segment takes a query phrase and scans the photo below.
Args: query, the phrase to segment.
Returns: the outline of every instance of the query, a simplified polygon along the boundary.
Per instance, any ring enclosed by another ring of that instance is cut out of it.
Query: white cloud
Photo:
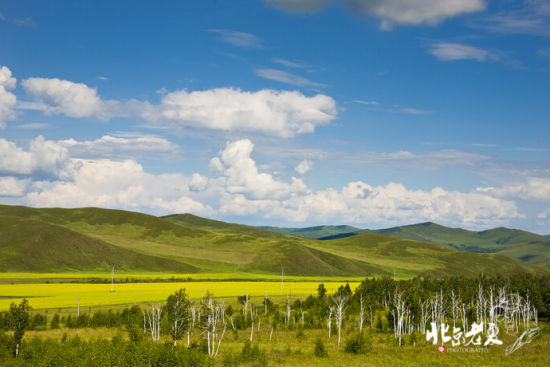
[[[472,60],[480,62],[498,59],[498,55],[483,49],[476,47],[457,43],[439,42],[434,44],[428,52],[438,59],[442,61],[469,60]]]
[[[272,59],[273,62],[290,68],[307,69],[311,68],[309,67],[311,66],[298,62],[291,61],[284,59],[279,58],[276,58]]]
[[[12,75],[11,70],[5,66],[0,67],[0,129],[5,128],[5,123],[6,121],[15,117],[14,110],[13,110],[16,104],[16,96],[12,93],[7,90],[15,89],[16,83],[16,79]]]
[[[145,153],[173,153],[178,151],[179,146],[163,138],[152,136],[117,137],[106,135],[98,139],[90,141],[77,141],[73,139],[62,140],[57,142],[61,146],[67,148],[71,156],[80,158],[87,157],[108,157],[133,156]]]
[[[357,13],[367,18],[377,18],[382,20],[380,27],[383,30],[390,30],[395,24],[400,25],[436,25],[447,19],[471,13],[479,12],[485,10],[487,5],[485,0],[344,0],[342,2],[349,11]],[[267,0],[266,4],[290,13],[310,13],[321,10],[334,1],[327,0]]]
[[[14,177],[0,177],[0,196],[21,196],[24,194],[25,190],[29,183],[29,180],[24,180],[18,179]]]
[[[416,108],[405,108],[401,110],[403,113],[415,115],[426,115],[433,114],[433,111],[429,110],[420,109]]]
[[[228,43],[235,46],[246,48],[262,48],[262,40],[258,37],[250,33],[224,29],[213,29],[209,31],[218,34],[221,41]]]
[[[30,142],[28,152],[22,149],[12,142],[8,141],[4,139],[0,139],[0,174],[17,175],[44,175],[50,177],[59,177],[66,174],[65,170],[69,159],[67,149],[52,141],[46,141],[41,135]]]
[[[313,167],[313,162],[309,160],[302,160],[295,169],[296,172],[302,175],[303,175],[310,171]]]
[[[316,126],[327,124],[337,116],[336,102],[330,97],[320,94],[308,97],[298,92],[265,90],[261,90],[257,92],[248,92],[230,88],[219,88],[210,90],[189,92],[184,90],[170,93],[163,97],[159,108],[145,111],[142,117],[147,120],[159,123],[165,127],[165,120],[172,126],[200,127],[209,129],[251,131],[283,137],[291,137],[297,134],[313,132]]]
[[[372,101],[358,100],[354,100],[350,102],[352,102],[357,104],[368,105],[376,106],[380,105],[380,103],[376,101]]]
[[[518,1],[513,3],[516,6],[504,7],[498,13],[490,15],[484,17],[473,25],[487,29],[494,32],[506,34],[520,34],[542,36],[546,36],[550,35],[550,25],[549,21],[550,13],[550,3],[546,0],[526,0],[522,2]]]
[[[142,211],[159,214],[179,212],[192,212],[200,215],[211,216],[216,214],[259,217],[289,222],[328,223],[333,222],[363,225],[393,225],[431,220],[444,224],[481,228],[504,224],[523,217],[514,201],[507,197],[520,197],[550,200],[550,179],[531,179],[521,185],[498,188],[481,188],[472,192],[448,191],[438,187],[431,190],[412,190],[398,183],[374,186],[362,181],[351,182],[338,189],[331,188],[312,190],[299,178],[284,180],[271,173],[260,170],[252,156],[254,144],[248,139],[229,142],[211,161],[211,165],[218,173],[211,178],[195,173],[189,176],[178,174],[149,174],[136,160],[80,159],[71,156],[71,146],[83,145],[86,149],[104,144],[118,144],[118,140],[104,139],[66,145],[39,137],[30,143],[27,151],[10,142],[0,138],[0,188],[0,196],[17,197],[18,202],[25,205],[70,207],[95,206]],[[401,161],[408,165],[420,158],[417,154],[406,152],[399,152],[371,157],[380,161]],[[464,160],[464,164],[480,158],[454,151],[441,151],[437,157],[441,162],[447,159]],[[305,172],[310,164],[305,159],[295,170]]]
[[[381,30],[388,30],[392,28],[393,24],[406,25],[437,25],[446,19],[451,18],[465,14],[482,11],[486,8],[486,0],[349,0],[345,2],[350,10],[369,18],[378,18],[382,19]]]
[[[256,75],[266,79],[273,80],[288,84],[299,86],[319,87],[322,88],[326,87],[326,85],[321,83],[314,82],[306,78],[293,74],[283,71],[275,69],[256,69],[255,71]]]
[[[211,214],[211,208],[191,198],[189,186],[192,180],[181,175],[176,174],[152,175],[145,172],[140,164],[132,160],[116,161],[104,159],[97,160],[73,160],[75,168],[71,180],[65,181],[43,182],[34,182],[25,198],[26,203],[35,206],[49,207],[54,206],[70,207],[95,206],[110,208],[120,208],[130,210],[143,210],[163,213],[188,212],[206,215]]]
[[[329,0],[266,0],[266,3],[270,6],[283,10],[289,13],[309,13],[317,11],[322,9],[328,4]]]
[[[43,110],[48,114],[64,114],[70,117],[80,118],[87,117],[94,117],[104,121],[112,117],[119,105],[119,101],[114,101],[102,100],[97,94],[97,90],[82,83],[75,83],[70,81],[54,78],[50,79],[46,78],[31,78],[23,80],[22,84],[26,91],[43,103]]]
[[[222,165],[224,179],[224,190],[231,194],[241,194],[253,199],[279,199],[284,198],[296,193],[302,192],[306,189],[305,185],[300,179],[292,178],[292,183],[288,184],[276,179],[270,174],[259,172],[255,162],[251,157],[251,155],[254,145],[250,140],[246,139],[228,143],[226,147],[220,154],[219,161]]]
[[[501,187],[478,188],[478,191],[485,192],[500,197],[517,197],[525,199],[529,199],[550,200],[550,178],[529,177],[520,183]]]
[[[331,160],[338,162],[344,161],[350,164],[363,166],[368,165],[378,165],[386,169],[390,169],[420,171],[430,171],[444,169],[450,167],[462,166],[467,167],[475,167],[490,161],[490,156],[458,150],[450,149],[421,152],[400,151],[396,152],[352,152],[354,153],[340,152],[328,153],[325,158]]]
[[[193,91],[181,90],[164,94],[159,105],[132,99],[125,102],[113,100],[104,100],[99,97],[96,90],[83,84],[59,79],[31,78],[23,81],[23,87],[37,99],[32,102],[19,103],[18,108],[44,111],[46,114],[55,113],[77,118],[95,118],[106,121],[114,117],[132,117],[144,120],[152,127],[171,128],[179,129],[183,127],[216,129],[228,131],[248,131],[283,137],[290,137],[300,134],[313,132],[316,126],[327,124],[337,116],[336,103],[331,97],[321,94],[310,97],[296,91],[278,91],[265,89],[255,92],[248,92],[232,88],[219,88],[201,91]]]

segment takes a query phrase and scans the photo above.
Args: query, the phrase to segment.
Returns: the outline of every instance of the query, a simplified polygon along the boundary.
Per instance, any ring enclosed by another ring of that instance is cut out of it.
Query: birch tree
[[[191,309],[190,311],[191,304],[187,295],[184,289],[180,289],[172,295],[168,297],[165,309],[169,327],[169,332],[174,342],[174,346],[176,346],[179,339],[189,330],[191,322]]]
[[[333,297],[333,301],[335,308],[335,317],[336,325],[338,329],[338,347],[339,347],[341,339],[341,328],[346,307],[347,302],[350,296],[339,294]]]

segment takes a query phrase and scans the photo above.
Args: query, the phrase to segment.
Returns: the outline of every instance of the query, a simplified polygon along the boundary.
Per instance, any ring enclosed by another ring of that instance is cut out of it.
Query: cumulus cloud
[[[472,192],[448,191],[439,187],[428,190],[413,190],[397,183],[375,186],[362,181],[351,182],[340,188],[309,189],[300,178],[281,179],[274,174],[260,169],[253,157],[254,145],[249,139],[230,141],[209,164],[216,172],[211,178],[195,173],[188,176],[180,174],[152,174],[145,171],[142,165],[132,159],[74,158],[71,146],[78,146],[90,149],[95,146],[111,152],[109,144],[118,144],[118,140],[109,138],[86,142],[53,142],[37,136],[25,150],[4,139],[0,139],[0,195],[18,203],[36,206],[60,206],[64,207],[97,206],[142,211],[160,214],[179,212],[191,212],[201,215],[253,216],[290,222],[343,222],[364,225],[392,225],[430,220],[445,224],[481,228],[504,224],[523,217],[512,197],[542,200],[550,200],[550,179],[531,179],[521,184],[498,188],[481,188]],[[383,161],[400,160],[410,163],[419,157],[407,151],[372,158]],[[304,160],[295,170],[302,174],[311,168],[311,162]],[[478,158],[466,156],[462,158],[467,162]],[[451,157],[457,153],[448,152],[441,155]]]
[[[262,48],[262,42],[260,38],[253,34],[244,32],[224,29],[213,29],[209,31],[219,35],[220,40],[226,43],[236,46],[246,48]]]
[[[496,60],[499,58],[497,54],[488,51],[481,48],[457,43],[439,42],[434,44],[428,52],[440,60],[443,61],[468,60],[472,60],[480,62],[492,60]]]
[[[322,9],[330,2],[327,0],[266,0],[267,5],[283,10],[289,13],[309,13],[317,11]]]
[[[550,200],[550,178],[532,177],[528,177],[525,181],[520,183],[501,187],[478,188],[478,191],[492,194],[493,195],[501,197],[519,197],[525,199],[529,199]]]
[[[256,75],[266,79],[273,80],[288,84],[299,86],[319,87],[323,88],[327,85],[320,83],[314,82],[306,78],[293,74],[281,70],[273,69],[256,69],[255,71]]]
[[[50,177],[58,177],[63,175],[69,158],[67,153],[67,149],[59,145],[52,141],[45,140],[41,135],[37,137],[29,143],[29,149],[26,151],[19,147],[14,143],[0,138],[0,174],[9,175],[44,175]]]
[[[308,96],[296,91],[278,91],[265,89],[253,93],[232,88],[220,88],[198,91],[181,90],[164,94],[159,105],[155,105],[145,101],[129,100],[125,102],[101,99],[96,89],[83,84],[60,79],[30,78],[21,82],[26,90],[36,101],[19,103],[19,108],[24,109],[42,110],[47,114],[61,114],[77,118],[95,118],[105,121],[115,117],[132,117],[144,120],[152,127],[173,128],[204,128],[231,131],[248,131],[283,137],[292,137],[298,134],[313,132],[317,126],[326,124],[336,118],[337,112],[336,103],[331,97],[321,94]],[[308,82],[311,86],[321,84]],[[12,104],[16,103],[14,95]],[[2,112],[0,101],[0,118]],[[2,90],[0,86],[0,99]]]
[[[15,89],[16,83],[16,79],[12,77],[12,73],[10,69],[3,65],[0,69],[0,129],[6,127],[5,123],[6,121],[15,117],[14,110],[16,103],[16,96],[12,93],[7,90]]]
[[[291,137],[297,134],[313,132],[316,126],[327,124],[337,116],[336,102],[330,97],[320,94],[310,97],[295,91],[287,91],[261,90],[257,92],[248,92],[230,88],[218,88],[209,90],[189,92],[185,90],[170,93],[164,96],[158,109],[146,111],[142,116],[146,120],[155,121],[161,124],[168,122],[176,126],[200,127],[212,129],[227,130],[253,131],[283,137]]]
[[[26,195],[25,200],[29,205],[46,207],[53,206],[72,207],[95,206],[133,210],[145,210],[165,213],[176,212],[193,212],[199,214],[211,214],[211,208],[193,199],[188,196],[190,179],[180,175],[152,175],[145,172],[140,164],[132,160],[115,161],[104,159],[97,160],[74,160],[75,168],[71,180],[48,182],[37,182],[32,185]]]
[[[257,199],[279,199],[288,197],[293,194],[305,191],[306,187],[302,180],[296,178],[292,178],[292,183],[288,184],[274,178],[271,174],[259,172],[255,161],[251,158],[251,154],[254,147],[253,143],[247,139],[230,142],[221,153],[218,161],[221,166],[222,173],[224,177],[224,189],[231,194],[241,194],[248,198]]]
[[[95,88],[91,88],[82,83],[75,83],[70,81],[53,78],[28,78],[21,83],[27,92],[43,103],[42,108],[46,114],[64,114],[70,117],[80,118],[87,117],[94,117],[104,121],[112,117],[120,103],[113,100],[103,100],[99,97]]]
[[[29,180],[24,180],[18,179],[14,177],[0,177],[0,196],[20,196],[24,193],[26,188],[29,183]]]
[[[295,171],[301,175],[303,175],[310,171],[313,167],[313,162],[308,160],[303,160],[295,167]]]

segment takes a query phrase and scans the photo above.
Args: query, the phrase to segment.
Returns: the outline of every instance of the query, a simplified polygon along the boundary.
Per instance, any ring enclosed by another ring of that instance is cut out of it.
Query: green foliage
[[[5,336],[0,335],[0,365],[5,366],[25,366],[29,365],[44,366],[69,366],[98,367],[111,366],[128,367],[132,366],[141,367],[174,367],[178,366],[193,367],[211,366],[212,362],[205,354],[195,349],[175,348],[169,344],[158,344],[150,342],[132,343],[119,336],[115,336],[112,340],[100,339],[85,341],[77,337],[66,339],[63,343],[46,338],[33,338],[29,340],[24,339],[20,356],[16,359],[6,354]]]
[[[363,333],[359,333],[352,336],[346,340],[345,347],[345,352],[355,354],[364,354],[368,353],[371,349],[372,345],[370,339]]]
[[[30,318],[29,313],[31,309],[26,299],[23,299],[20,304],[11,303],[9,311],[7,317],[7,322],[10,328],[14,332],[13,336],[14,344],[15,344],[14,355],[17,356],[19,351],[19,347],[25,331],[28,326]]]
[[[266,353],[260,349],[258,345],[253,345],[248,341],[246,341],[240,353],[229,353],[225,354],[221,364],[225,367],[235,367],[240,365],[244,363],[251,366],[267,366],[267,360]]]
[[[60,326],[60,319],[59,314],[55,314],[52,318],[50,322],[50,329],[58,329]]]
[[[168,323],[168,330],[174,342],[175,346],[177,342],[181,338],[190,327],[191,321],[191,303],[184,289],[180,289],[168,297],[167,302],[163,310],[164,315]]]
[[[323,358],[328,357],[328,352],[321,338],[319,337],[318,337],[315,342],[314,354],[316,357]]]

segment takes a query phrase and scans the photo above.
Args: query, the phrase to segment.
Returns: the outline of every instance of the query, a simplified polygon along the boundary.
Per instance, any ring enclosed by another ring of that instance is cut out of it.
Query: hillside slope
[[[385,274],[385,270],[370,266],[366,263],[310,249],[302,243],[308,241],[298,237],[261,230],[256,228],[225,223],[187,215],[168,219],[132,212],[95,208],[62,209],[54,208],[39,209],[26,207],[0,206],[0,214],[15,216],[35,222],[26,222],[31,227],[38,223],[47,224],[83,235],[79,238],[83,243],[80,250],[86,247],[86,240],[96,240],[100,243],[112,245],[118,249],[149,256],[162,260],[169,260],[171,264],[176,263],[187,272],[199,271],[208,272],[240,272],[279,273],[282,265],[288,275],[322,275],[331,276],[342,275],[361,276]],[[62,255],[56,263],[53,259],[51,264],[57,264],[59,270],[72,268],[72,263],[65,263],[66,259]],[[29,238],[23,238],[20,247],[24,241],[27,248],[41,245]],[[53,267],[44,265],[44,269],[40,269],[40,264],[36,264],[32,271],[51,271]],[[58,231],[58,242],[62,243],[66,234]],[[55,242],[53,232],[48,241]],[[174,271],[174,267],[168,267],[163,271]],[[149,270],[160,270],[156,267]],[[182,217],[187,223],[181,222]]]
[[[544,264],[550,267],[550,239],[529,232],[501,227],[479,232],[470,231],[458,228],[450,228],[429,222],[374,231],[372,232],[393,236],[399,238],[429,242],[450,247],[469,252],[484,253],[496,253],[527,262]]]
[[[299,236],[311,239],[332,239],[354,235],[362,230],[353,226],[343,225],[322,225],[324,226],[319,226],[299,228],[274,227],[264,226],[257,227],[262,229]]]
[[[534,272],[541,269],[499,255],[469,253],[425,242],[404,240],[377,234],[364,234],[328,241],[319,241],[242,225],[210,220],[191,215],[177,215],[161,218],[133,212],[95,208],[61,209],[40,209],[11,206],[0,206],[0,214],[3,218],[0,235],[3,239],[0,263],[7,271],[76,271],[109,268],[114,257],[120,262],[113,264],[118,268],[171,272],[247,272],[269,274],[279,274],[282,268],[289,275],[332,276],[372,276],[395,273],[399,276],[433,275],[440,276],[451,274],[470,276],[483,272],[489,274],[525,271]],[[28,259],[24,254],[32,254]]]
[[[95,239],[59,226],[33,219],[4,216],[0,216],[0,268],[4,271],[31,272],[88,271],[110,271],[113,266],[118,270],[133,271],[156,271],[193,272],[197,270],[195,267],[156,257],[141,254],[114,246],[103,241]]]
[[[347,238],[323,241],[316,241],[312,246],[317,249],[335,254],[368,262],[374,266],[379,266],[400,276],[428,275],[437,277],[461,274],[467,276],[474,276],[480,273],[489,274],[499,274],[503,275],[524,272],[545,272],[542,268],[534,267],[502,255],[494,254],[487,254],[469,253],[424,242],[400,239],[380,234],[366,233]]]

